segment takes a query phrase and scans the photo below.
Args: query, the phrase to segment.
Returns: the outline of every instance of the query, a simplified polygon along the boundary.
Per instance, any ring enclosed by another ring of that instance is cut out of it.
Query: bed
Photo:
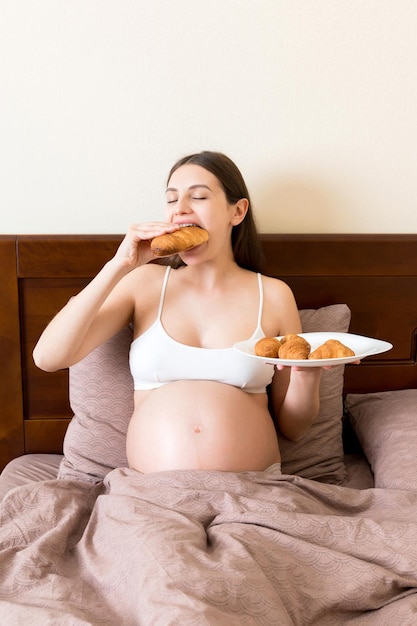
[[[0,623],[21,624],[30,614],[30,624],[182,625],[405,624],[417,624],[417,487],[417,235],[297,235],[261,234],[265,258],[265,273],[285,279],[295,292],[305,332],[327,331],[356,333],[392,342],[393,350],[366,359],[359,365],[340,366],[323,374],[320,416],[307,436],[297,444],[282,440],[283,473],[163,472],[145,476],[128,469],[123,443],[132,402],[132,383],[126,362],[132,332],[128,327],[70,370],[47,374],[35,368],[31,355],[36,340],[51,317],[75,293],[85,285],[115,251],[121,235],[0,236],[1,283],[0,320],[0,403]]]

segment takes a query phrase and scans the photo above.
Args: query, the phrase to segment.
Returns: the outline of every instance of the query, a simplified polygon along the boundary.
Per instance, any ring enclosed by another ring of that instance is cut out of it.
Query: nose
[[[175,206],[175,214],[179,214],[178,215],[190,212],[191,209],[187,196],[183,195],[185,196],[179,196]]]

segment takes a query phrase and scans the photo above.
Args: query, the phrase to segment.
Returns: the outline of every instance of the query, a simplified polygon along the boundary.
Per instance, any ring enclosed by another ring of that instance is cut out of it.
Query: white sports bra
[[[194,347],[178,342],[168,335],[163,326],[161,318],[167,283],[171,267],[168,266],[164,277],[157,319],[149,328],[131,343],[129,362],[135,390],[150,390],[171,382],[182,380],[204,380],[220,382],[240,388],[249,393],[265,393],[266,386],[271,382],[274,372],[273,366],[251,357],[232,348],[217,349]],[[257,340],[265,336],[261,326],[263,303],[263,291],[262,276],[258,273],[259,294],[260,298],[257,326],[250,340]]]

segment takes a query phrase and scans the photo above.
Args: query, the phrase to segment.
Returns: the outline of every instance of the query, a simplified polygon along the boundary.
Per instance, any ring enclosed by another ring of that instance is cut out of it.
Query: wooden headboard
[[[32,360],[32,350],[43,328],[68,299],[84,286],[113,254],[121,240],[121,235],[47,236],[19,236],[0,236],[1,299],[0,304],[0,469],[11,459],[24,453],[43,452],[61,453],[63,436],[72,415],[68,400],[68,371],[45,374],[35,367]],[[363,392],[417,387],[417,235],[271,235],[261,235],[266,258],[266,273],[283,279],[293,288],[300,308],[314,308],[335,303],[347,303],[352,311],[351,332],[388,340],[395,345],[393,350],[378,357],[369,358],[359,366],[346,366],[345,392]]]

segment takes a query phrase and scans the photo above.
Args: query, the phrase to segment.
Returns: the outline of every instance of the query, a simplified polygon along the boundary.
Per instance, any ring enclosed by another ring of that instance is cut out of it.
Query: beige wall
[[[165,175],[173,161],[189,152],[206,148],[224,151],[237,162],[246,178],[254,200],[261,232],[417,232],[417,2],[410,0],[0,0],[0,233],[90,233],[123,232],[131,222],[158,219],[163,216]]]

